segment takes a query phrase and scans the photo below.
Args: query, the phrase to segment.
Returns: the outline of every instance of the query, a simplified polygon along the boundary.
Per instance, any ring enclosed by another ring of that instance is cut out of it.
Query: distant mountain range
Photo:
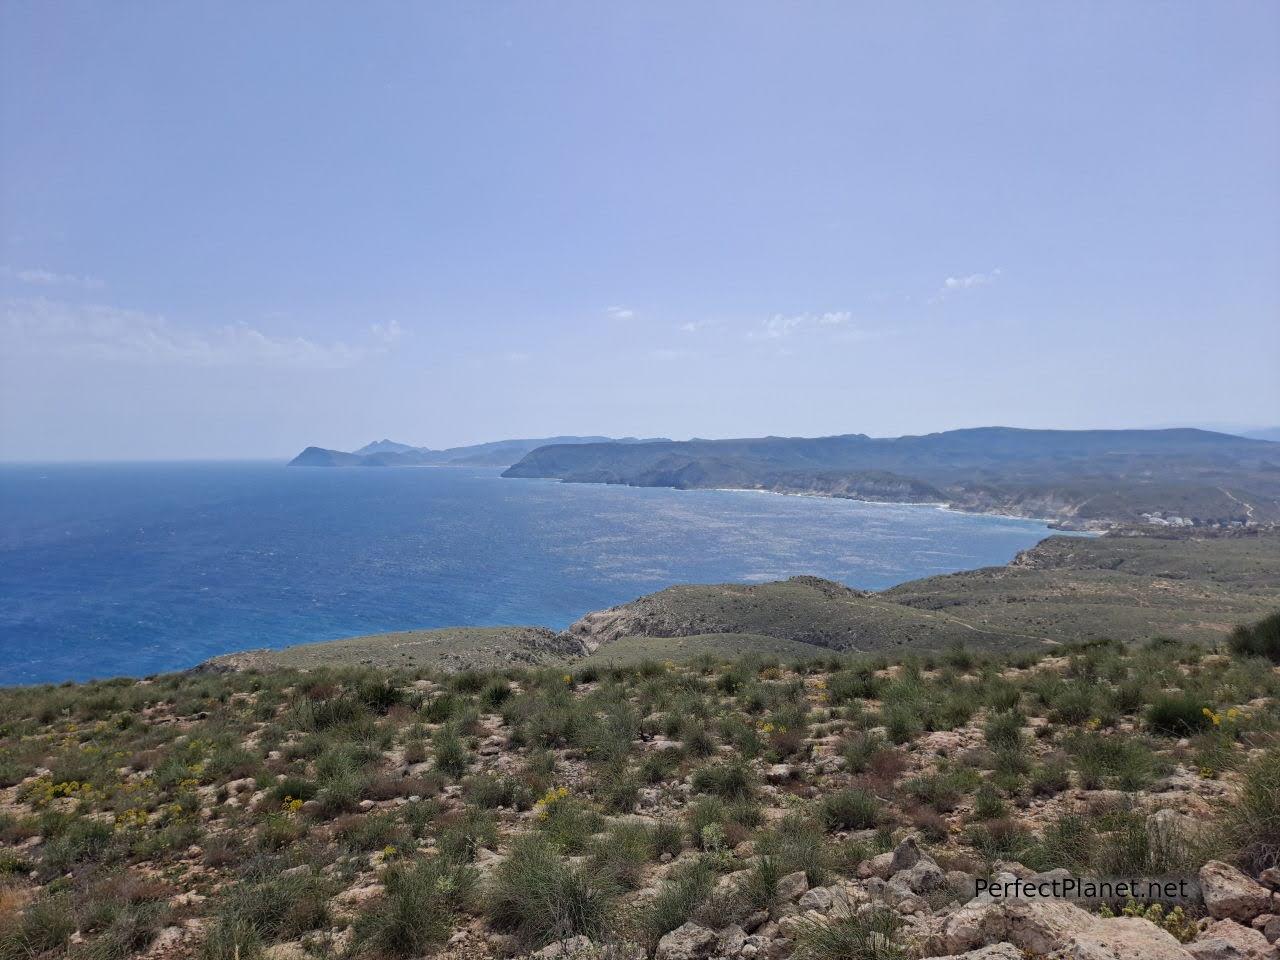
[[[961,510],[1055,519],[1063,528],[1098,529],[1125,523],[1184,525],[1248,525],[1280,522],[1280,443],[1194,429],[1075,431],[1036,430],[991,427],[896,438],[873,438],[859,434],[814,438],[766,438],[651,442],[641,445],[586,443],[539,446],[505,472],[503,476],[557,478],[567,482],[591,482],[683,488],[742,488],[895,502],[943,502]]]
[[[370,442],[352,453],[312,446],[306,448],[290,462],[289,466],[415,466],[438,465],[507,467],[520,460],[533,450],[547,445],[602,444],[628,445],[660,441],[629,438],[616,439],[600,436],[559,436],[543,438],[504,440],[439,450],[413,446],[386,439]]]
[[[1247,431],[1240,435],[1248,438],[1265,440],[1276,442],[1280,442],[1280,427],[1267,428]]]

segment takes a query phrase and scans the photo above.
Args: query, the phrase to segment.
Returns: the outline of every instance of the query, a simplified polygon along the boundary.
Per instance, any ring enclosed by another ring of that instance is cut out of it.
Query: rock
[[[946,885],[946,875],[931,859],[923,858],[910,868],[895,873],[890,882],[903,884],[914,893],[921,894],[940,889]]]
[[[1269,943],[1275,943],[1280,937],[1280,915],[1272,914],[1261,914],[1253,920],[1251,926],[1263,934]]]
[[[345,905],[355,905],[364,903],[382,894],[382,887],[377,883],[367,885],[351,887],[338,893],[333,900]]]
[[[719,954],[723,956],[732,957],[738,954],[747,941],[747,935],[743,927],[733,924],[718,932],[719,948]]]
[[[824,887],[811,888],[798,900],[798,908],[803,911],[817,911],[825,914],[830,911],[835,901],[830,890]]]
[[[919,743],[922,750],[941,756],[952,756],[960,752],[966,745],[965,737],[954,731],[936,731],[925,736]]]
[[[993,872],[999,874],[1008,874],[1017,879],[1027,880],[1034,876],[1035,872],[1016,861],[997,861],[993,866]]]
[[[744,869],[724,875],[717,879],[713,886],[711,894],[713,898],[722,898],[731,896],[739,890],[751,873],[751,869]]]
[[[576,957],[586,955],[595,948],[593,943],[587,936],[579,935],[571,938],[553,943],[530,955],[539,960],[571,960]]]
[[[962,902],[966,902],[976,896],[976,878],[970,874],[959,870],[951,870],[946,872],[945,876],[948,887],[957,893]]]
[[[714,932],[692,921],[689,921],[660,938],[653,960],[701,960],[712,957],[716,953],[717,938]]]
[[[1194,941],[1186,945],[1186,950],[1197,960],[1278,960],[1280,952],[1268,942],[1262,933],[1228,919],[1221,919],[1211,924],[1197,936]]]
[[[1201,836],[1204,832],[1203,824],[1191,817],[1166,808],[1154,812],[1146,817],[1145,825],[1150,844],[1156,849],[1166,849],[1171,846],[1184,844],[1187,840]]]
[[[891,876],[915,866],[921,860],[921,854],[915,836],[911,835],[903,839],[897,846],[892,853],[889,870]]]
[[[764,910],[760,910],[749,915],[742,921],[742,925],[746,931],[753,932],[769,921],[769,916],[768,912]]]
[[[162,928],[152,941],[146,955],[160,954],[177,948],[184,938],[184,931],[182,927],[173,925]]]
[[[765,777],[766,781],[772,784],[783,784],[795,778],[796,774],[795,768],[788,764],[774,764],[767,768],[765,772]]]
[[[1191,957],[1172,936],[1147,921],[1134,918],[1103,919],[1065,901],[1047,900],[1028,901],[1017,898],[993,902],[973,901],[946,917],[938,939],[943,950],[955,955],[984,946],[1007,942],[1033,955],[1048,955],[1075,960],[1187,960]]]
[[[894,904],[894,908],[899,914],[906,915],[920,914],[928,912],[928,903],[922,898],[912,893],[909,893],[904,896],[898,898]]]
[[[1272,901],[1268,891],[1236,868],[1219,861],[1210,861],[1201,868],[1199,875],[1202,895],[1210,915],[1217,919],[1232,919],[1247,923],[1262,913],[1271,912]]]
[[[859,878],[866,879],[875,877],[886,881],[893,873],[892,866],[894,857],[893,853],[884,853],[862,862],[858,865],[856,873]]]
[[[1050,960],[1194,960],[1191,955],[1173,936],[1146,920],[1137,918],[1098,919],[1096,926],[1073,937],[1064,949],[1050,956]]]
[[[784,901],[795,901],[809,889],[806,875],[804,871],[796,871],[781,878],[777,884],[776,891],[779,898]]]
[[[300,942],[294,941],[267,946],[263,950],[261,956],[263,960],[307,960],[308,954],[306,950]]]
[[[939,957],[925,958],[925,960],[1024,960],[1025,956],[1022,950],[1008,943],[1001,943],[984,947],[958,955],[952,955],[948,957]]]

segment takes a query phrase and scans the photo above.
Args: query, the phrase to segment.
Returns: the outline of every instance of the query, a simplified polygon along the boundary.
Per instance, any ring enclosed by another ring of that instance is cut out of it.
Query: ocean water
[[[259,463],[0,465],[0,685],[135,675],[188,667],[216,654],[384,631],[441,626],[536,624],[561,629],[583,614],[680,582],[756,582],[810,573],[868,589],[881,589],[914,578],[1007,561],[1049,532],[1041,522],[952,513],[929,506],[889,505],[733,491],[677,491],[500,478],[498,470],[477,468],[309,469]]]

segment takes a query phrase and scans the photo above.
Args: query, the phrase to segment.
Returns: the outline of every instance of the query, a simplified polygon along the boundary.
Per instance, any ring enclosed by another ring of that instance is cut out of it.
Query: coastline
[[[503,477],[504,480],[540,480],[546,482],[588,485],[629,487],[637,489],[666,489],[687,493],[704,491],[763,494],[792,497],[849,501],[862,504],[902,507],[930,507],[943,512],[973,516],[988,516],[994,518],[1042,523],[1054,533],[1063,533],[1096,536],[1105,535],[1109,530],[1125,525],[1119,521],[1097,521],[1098,527],[1077,527],[1061,526],[1069,518],[1007,514],[994,509],[988,510],[969,509],[944,501],[911,501],[875,500],[816,491],[782,490],[762,488],[651,486],[603,481],[582,481],[551,477]]]

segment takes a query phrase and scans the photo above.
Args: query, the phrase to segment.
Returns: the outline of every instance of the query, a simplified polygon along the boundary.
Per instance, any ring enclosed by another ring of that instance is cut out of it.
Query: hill
[[[682,488],[749,488],[791,493],[912,502],[944,501],[957,509],[1053,519],[1066,528],[1092,529],[1137,522],[1202,525],[1253,524],[1280,522],[1280,444],[1195,429],[1086,431],[1028,430],[992,427],[895,438],[873,438],[859,434],[817,438],[767,438],[654,442],[636,447],[602,442],[536,448],[505,472],[505,476]]]
[[[879,593],[860,591],[812,576],[761,584],[677,585],[609,609],[587,614],[560,634],[541,627],[459,628],[393,633],[215,658],[209,665],[220,669],[307,668],[344,664],[490,670],[508,664],[632,663],[647,659],[683,660],[709,653],[722,657],[762,653],[781,656],[942,651],[958,646],[987,651],[1031,649],[1125,637],[1140,640],[1167,638],[1213,645],[1222,642],[1233,627],[1280,609],[1280,532],[1239,530],[1201,533],[1170,531],[1164,536],[1053,536],[1021,554],[1010,564],[913,581]]]
[[[637,662],[451,673],[423,666],[270,669],[0,690],[0,957],[10,960],[781,960],[1274,959],[1276,863],[1280,849],[1280,673],[1263,657],[1213,655],[1190,645],[1111,642],[1000,656],[957,648],[939,657],[721,657],[711,645],[692,663]],[[1072,896],[1062,879],[1133,878],[1143,889]],[[1033,895],[1003,887],[1015,879],[1034,881]]]
[[[513,665],[538,666],[558,665],[583,657],[588,652],[580,640],[540,627],[456,627],[386,633],[292,646],[281,650],[262,649],[216,657],[202,665],[202,669],[215,670],[310,669],[347,665],[357,665],[391,669],[440,669],[449,671]]]
[[[372,442],[352,452],[309,446],[290,462],[289,466],[419,466],[436,465],[508,467],[524,457],[533,450],[545,446],[565,446],[585,443],[632,444],[653,442],[630,437],[617,439],[600,436],[558,436],[532,439],[511,439],[437,450],[424,447],[415,447],[386,439]]]

